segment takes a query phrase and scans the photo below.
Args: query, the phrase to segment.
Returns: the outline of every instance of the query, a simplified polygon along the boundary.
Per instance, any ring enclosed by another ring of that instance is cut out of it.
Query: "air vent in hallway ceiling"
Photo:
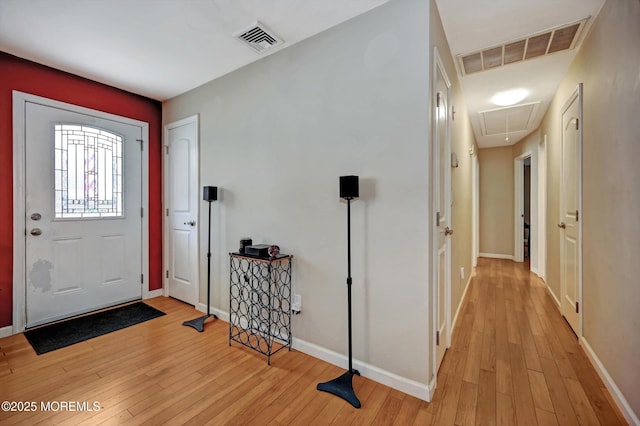
[[[589,18],[583,20],[552,29],[545,32],[532,35],[478,51],[456,56],[463,76],[469,74],[487,70],[498,67],[574,48],[585,25]]]
[[[278,46],[283,43],[283,40],[270,31],[260,22],[256,22],[247,29],[240,32],[234,35],[239,39],[251,47],[251,48],[260,53]]]

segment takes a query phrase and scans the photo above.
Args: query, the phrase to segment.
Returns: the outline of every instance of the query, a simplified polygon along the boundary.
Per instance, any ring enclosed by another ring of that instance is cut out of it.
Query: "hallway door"
[[[581,147],[582,125],[581,108],[582,86],[581,84],[571,97],[563,110],[562,121],[563,128],[562,135],[562,171],[561,194],[561,214],[559,226],[561,234],[560,238],[561,244],[561,312],[573,329],[576,335],[580,336],[581,264],[581,234],[579,225],[581,205],[580,187],[581,177]]]
[[[434,92],[433,125],[434,132],[433,140],[434,170],[433,170],[434,181],[435,233],[436,245],[435,252],[436,256],[434,265],[436,281],[434,298],[435,302],[435,317],[436,371],[440,366],[449,345],[450,315],[451,249],[451,216],[451,161],[449,128],[450,124],[449,115],[449,98],[450,84],[439,56],[436,49],[435,58]]]
[[[199,231],[198,214],[199,203],[198,170],[198,116],[193,116],[165,126],[165,179],[166,227],[166,244],[165,277],[169,296],[195,306],[198,301],[199,275],[199,263],[198,240]]]

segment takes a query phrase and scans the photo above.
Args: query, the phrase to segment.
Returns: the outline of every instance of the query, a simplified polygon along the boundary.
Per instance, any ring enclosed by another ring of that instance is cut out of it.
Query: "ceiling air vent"
[[[238,32],[235,36],[256,51],[260,53],[273,48],[282,44],[283,40],[272,32],[268,30],[266,26],[259,22],[254,23],[256,24],[251,25],[248,29]]]
[[[540,33],[535,34],[516,40],[509,41],[497,46],[490,47],[477,51],[457,56],[462,75],[484,71],[509,64],[547,55],[558,52],[575,48],[580,35],[589,17],[585,19]]]

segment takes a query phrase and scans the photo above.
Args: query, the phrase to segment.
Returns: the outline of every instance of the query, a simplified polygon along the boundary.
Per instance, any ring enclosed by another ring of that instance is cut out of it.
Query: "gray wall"
[[[221,186],[222,195],[214,213],[216,242],[213,248],[213,305],[228,312],[228,252],[237,250],[239,238],[249,236],[256,243],[278,243],[282,252],[294,254],[293,290],[303,296],[303,313],[293,319],[294,337],[345,355],[347,347],[346,316],[346,205],[338,197],[338,176],[349,174],[361,176],[361,198],[352,203],[354,357],[386,371],[425,384],[430,380],[428,268],[429,135],[428,131],[429,51],[429,2],[417,0],[394,1],[321,34],[272,55],[163,104],[164,124],[195,114],[200,114],[200,184]],[[201,253],[206,253],[204,232],[202,228]],[[206,282],[206,267],[201,267],[201,281]],[[200,302],[206,300],[205,288],[201,289]],[[207,217],[203,202],[200,216]]]

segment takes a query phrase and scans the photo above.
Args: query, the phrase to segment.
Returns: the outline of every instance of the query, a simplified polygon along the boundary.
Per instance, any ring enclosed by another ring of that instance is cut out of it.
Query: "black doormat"
[[[24,332],[25,336],[38,355],[68,346],[102,335],[140,323],[165,315],[165,313],[141,302],[135,303],[53,324]]]

